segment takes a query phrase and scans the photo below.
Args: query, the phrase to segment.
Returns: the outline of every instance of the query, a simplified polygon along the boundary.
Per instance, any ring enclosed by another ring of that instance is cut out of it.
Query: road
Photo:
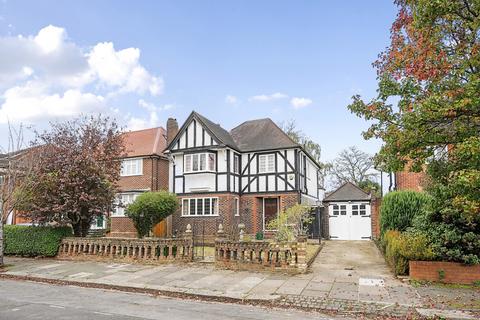
[[[277,320],[288,319],[334,319],[315,313],[306,313],[299,311],[272,309],[243,305],[185,300],[162,297],[155,297],[143,294],[121,292],[117,291],[85,288],[70,286],[61,286],[39,283],[9,280],[1,279],[0,284],[0,319],[16,320],[43,319],[67,319],[71,320],[90,319],[113,319],[117,320],[158,319],[179,320],[206,319],[210,320],[223,319],[273,319]]]

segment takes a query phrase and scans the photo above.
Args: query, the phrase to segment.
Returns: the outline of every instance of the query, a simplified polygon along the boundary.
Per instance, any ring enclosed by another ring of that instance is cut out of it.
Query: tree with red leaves
[[[62,123],[53,123],[50,131],[39,133],[33,145],[36,158],[34,168],[21,185],[16,195],[18,202],[17,209],[34,222],[42,225],[54,223],[62,225],[71,225],[75,236],[85,237],[91,224],[96,217],[102,216],[112,208],[117,190],[121,164],[119,158],[123,157],[125,151],[120,129],[115,121],[99,116],[97,117],[82,117]]]
[[[374,64],[378,77],[378,97],[366,102],[358,95],[353,97],[353,102],[348,107],[352,112],[365,119],[374,122],[364,134],[365,138],[381,138],[384,144],[376,157],[376,162],[386,170],[399,171],[407,168],[414,171],[426,170],[430,177],[427,191],[433,195],[434,200],[431,209],[419,228],[431,231],[429,235],[438,259],[475,263],[480,263],[480,24],[480,0],[396,0],[399,12],[391,28],[391,44]]]

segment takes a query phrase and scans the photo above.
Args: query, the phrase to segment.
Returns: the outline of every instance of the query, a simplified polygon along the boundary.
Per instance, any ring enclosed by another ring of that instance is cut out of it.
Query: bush
[[[411,260],[431,260],[435,258],[431,247],[429,244],[428,240],[424,235],[406,232],[405,234],[395,230],[389,230],[384,235],[381,242],[387,263],[391,266],[394,271],[395,275],[407,275],[409,266],[408,262]]]
[[[46,227],[32,226],[4,225],[5,253],[7,255],[16,255],[32,257],[37,256],[55,256],[58,252],[59,246],[62,239],[72,235],[72,229],[69,227]]]
[[[305,235],[308,225],[312,222],[313,218],[309,214],[311,210],[309,207],[302,205],[298,204],[289,208],[284,211],[279,213],[276,219],[271,220],[267,225],[267,230],[275,230],[275,239],[280,242],[284,242],[293,241],[300,235]]]
[[[396,191],[387,194],[383,199],[380,209],[381,214],[380,217],[380,222],[381,236],[388,230],[404,231],[412,225],[413,218],[424,211],[429,203],[430,199],[427,194],[413,191]]]
[[[126,215],[132,219],[137,231],[139,237],[141,238],[149,234],[152,228],[161,221],[176,211],[178,207],[178,201],[175,194],[164,191],[158,192],[147,192],[142,194],[131,204],[126,207]]]

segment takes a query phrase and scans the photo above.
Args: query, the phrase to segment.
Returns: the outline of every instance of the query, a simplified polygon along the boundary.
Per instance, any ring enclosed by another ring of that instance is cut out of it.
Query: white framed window
[[[240,211],[239,204],[240,206],[239,199],[239,198],[234,198],[233,209],[234,216],[240,216]]]
[[[182,216],[218,216],[218,198],[186,198],[182,200]]]
[[[345,205],[340,205],[340,214],[342,215],[346,215],[347,213],[347,206]]]
[[[352,215],[358,215],[359,213],[359,205],[355,205],[357,204],[353,205],[352,206]]]
[[[215,153],[198,153],[196,154],[188,154],[184,156],[184,173],[199,172],[204,172],[215,171]]]
[[[275,168],[275,158],[274,154],[268,154],[264,155],[259,155],[259,173],[265,173],[274,172]]]
[[[240,173],[240,159],[239,155],[237,155],[235,154],[233,158],[233,172],[237,174]]]
[[[366,213],[366,205],[364,204],[360,204],[360,215],[366,215],[367,211]]]
[[[339,206],[335,204],[335,205],[332,206],[333,208],[332,207],[333,211],[333,215],[337,215],[338,217],[339,213]]]
[[[124,217],[125,215],[125,208],[130,204],[134,202],[136,198],[141,194],[139,193],[122,193],[117,195],[117,200],[115,204],[115,209],[112,213],[112,217]]]
[[[141,159],[124,159],[122,162],[121,172],[121,176],[129,176],[142,175],[143,173],[143,159],[139,158]]]

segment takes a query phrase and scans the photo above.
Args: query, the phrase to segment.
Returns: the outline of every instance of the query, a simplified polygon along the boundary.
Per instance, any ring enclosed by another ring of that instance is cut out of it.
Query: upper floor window
[[[122,161],[121,176],[127,176],[142,175],[143,173],[143,159],[126,159]]]
[[[240,174],[240,159],[239,155],[235,154],[233,160],[233,172],[238,174],[239,172]]]
[[[215,153],[199,153],[197,154],[189,154],[185,155],[184,160],[184,173],[196,172],[211,171],[215,171]]]
[[[274,154],[269,154],[265,155],[259,155],[259,173],[265,173],[274,172],[275,168],[275,158]]]

